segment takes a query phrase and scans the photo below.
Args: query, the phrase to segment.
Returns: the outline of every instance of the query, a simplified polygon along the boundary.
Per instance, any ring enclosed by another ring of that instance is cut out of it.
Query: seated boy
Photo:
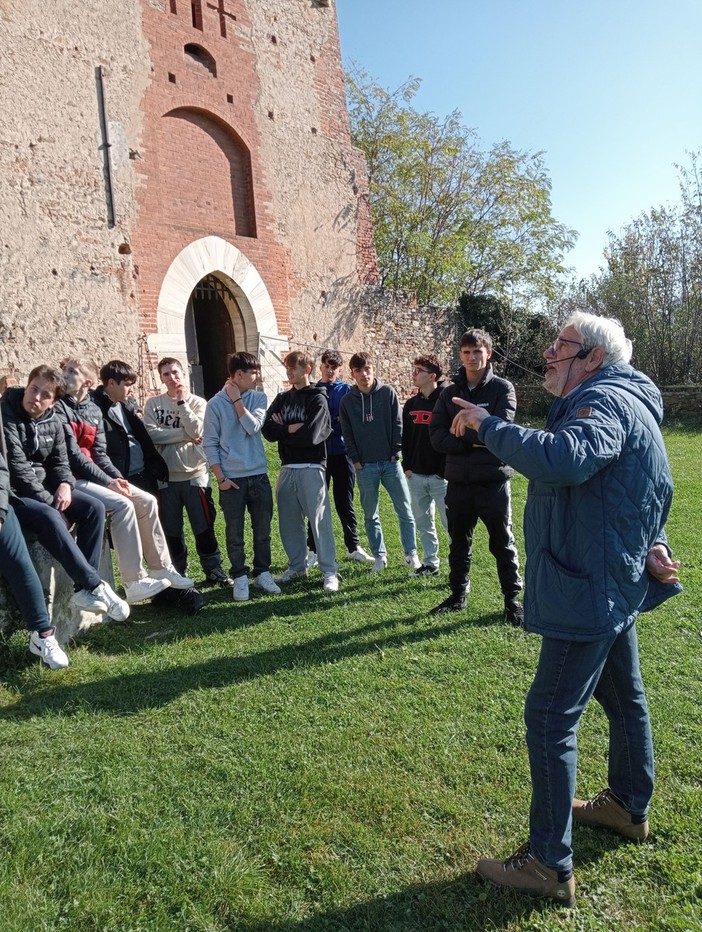
[[[67,393],[56,403],[56,412],[64,427],[70,467],[76,479],[76,487],[101,503],[110,519],[110,531],[128,603],[135,604],[150,598],[172,585],[178,588],[191,588],[193,582],[177,573],[171,578],[170,556],[159,518],[157,501],[154,497],[125,480],[107,457],[102,412],[90,398],[89,390],[97,380],[96,365],[87,359],[66,358],[61,365]],[[142,566],[145,555],[150,574]]]
[[[3,423],[7,449],[13,508],[23,530],[34,533],[41,544],[64,568],[77,587],[71,603],[86,611],[105,612],[116,621],[129,617],[129,606],[115,594],[107,582],[101,580],[98,571],[104,538],[105,511],[102,505],[75,488],[75,482],[69,467],[63,428],[53,409],[64,388],[61,372],[42,364],[31,371],[26,388],[10,387],[2,396]],[[76,528],[75,541],[69,530],[70,525]]]

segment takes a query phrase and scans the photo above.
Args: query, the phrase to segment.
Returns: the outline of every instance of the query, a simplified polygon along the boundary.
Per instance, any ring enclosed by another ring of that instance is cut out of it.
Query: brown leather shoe
[[[534,857],[528,841],[506,860],[482,859],[478,861],[475,871],[479,877],[492,883],[532,895],[553,899],[563,906],[570,907],[575,906],[575,882],[572,875],[567,881],[559,881],[557,871],[547,867]]]
[[[584,825],[605,827],[630,840],[640,843],[647,839],[649,832],[649,824],[648,819],[642,823],[633,823],[631,815],[614,796],[608,787],[591,800],[574,799],[572,809],[574,821]]]

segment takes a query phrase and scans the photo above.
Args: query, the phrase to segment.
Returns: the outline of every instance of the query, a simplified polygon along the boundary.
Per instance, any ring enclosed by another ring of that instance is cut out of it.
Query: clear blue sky
[[[673,163],[689,164],[687,152],[702,149],[702,0],[375,0],[336,0],[344,64],[356,63],[386,88],[395,89],[411,74],[423,80],[414,105],[442,116],[457,108],[486,146],[507,138],[518,149],[543,152],[552,183],[553,215],[580,233],[578,243],[565,259],[584,278],[602,265],[608,230],[616,232],[645,210],[678,200],[678,177]]]

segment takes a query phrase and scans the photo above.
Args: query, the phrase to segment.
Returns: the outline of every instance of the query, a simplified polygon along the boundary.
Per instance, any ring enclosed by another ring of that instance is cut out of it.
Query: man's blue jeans
[[[365,464],[356,472],[356,476],[364,519],[365,528],[371,551],[374,556],[387,556],[378,510],[380,484],[384,486],[389,495],[398,518],[401,540],[405,555],[416,553],[416,535],[414,521],[411,510],[409,491],[404,473],[399,463],[388,461]]]
[[[633,625],[616,637],[590,642],[577,642],[544,638],[536,674],[526,700],[525,715],[532,784],[532,797],[530,813],[530,839],[534,855],[549,868],[564,870],[572,868],[572,803],[575,793],[577,762],[577,730],[586,705],[593,695],[605,711],[609,722],[608,786],[635,818],[647,815],[654,784],[654,758],[648,709],[640,672],[636,631]]]

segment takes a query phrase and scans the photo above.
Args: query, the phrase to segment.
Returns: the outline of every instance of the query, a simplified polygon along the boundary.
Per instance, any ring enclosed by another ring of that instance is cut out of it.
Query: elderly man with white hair
[[[664,530],[674,490],[661,432],[662,398],[654,383],[629,365],[633,347],[617,321],[579,312],[570,318],[546,353],[545,388],[556,397],[543,431],[508,423],[462,400],[451,429],[459,436],[470,427],[490,451],[530,479],[524,521],[526,551],[525,628],[543,637],[538,667],[526,700],[525,713],[532,788],[529,840],[506,860],[480,859],[475,870],[483,879],[571,906],[575,901],[571,839],[572,821],[611,830],[637,843],[648,837],[648,811],[654,783],[654,762],[649,714],[640,672],[635,621],[639,613],[653,608],[681,589]],[[578,725],[592,695],[602,705],[609,722],[608,788],[590,800],[575,799]]]

